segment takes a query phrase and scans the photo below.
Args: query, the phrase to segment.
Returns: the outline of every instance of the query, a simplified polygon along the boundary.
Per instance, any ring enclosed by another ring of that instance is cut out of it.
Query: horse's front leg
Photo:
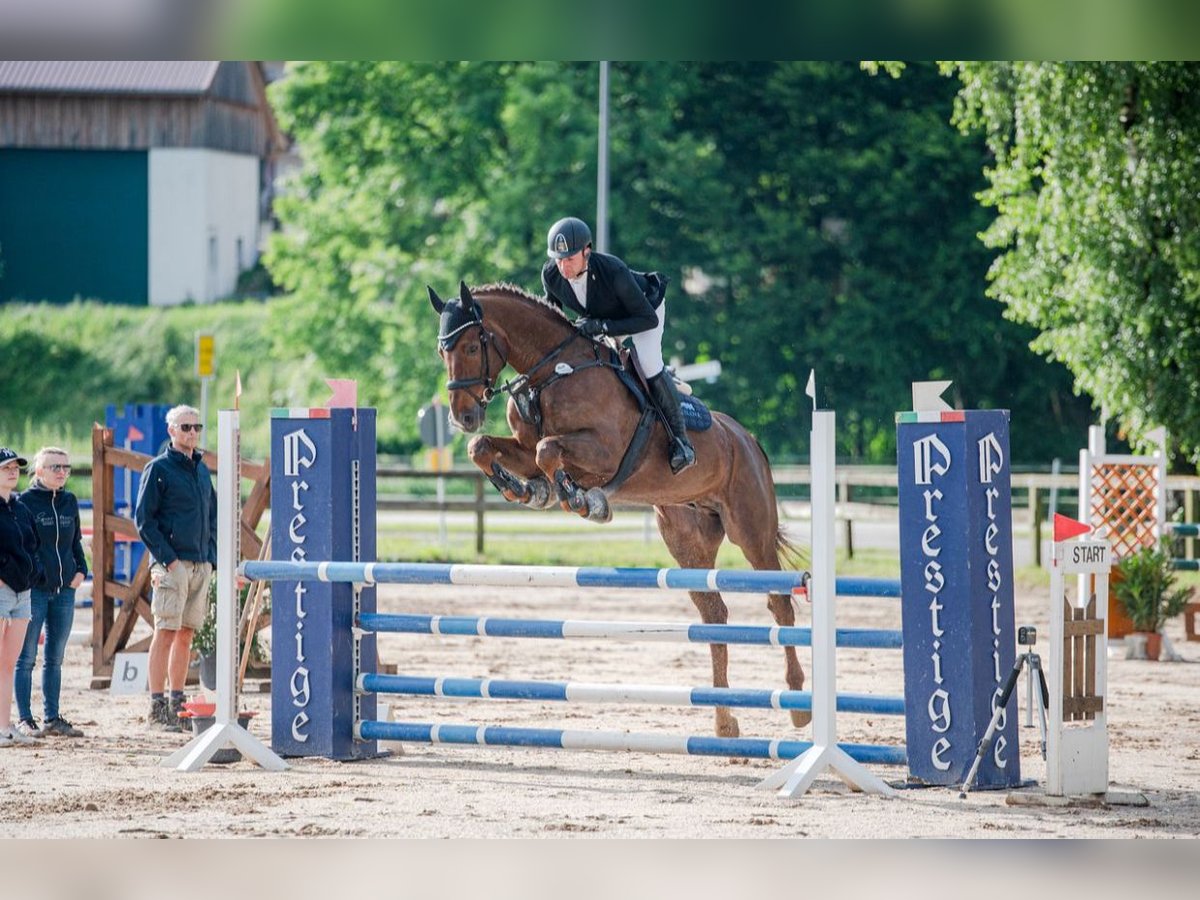
[[[579,476],[601,483],[607,479],[596,474],[604,466],[611,451],[597,440],[593,432],[581,431],[570,434],[544,438],[538,442],[535,459],[538,467],[552,483],[563,511],[574,512],[584,518],[602,523],[610,521],[612,513],[608,498],[599,486],[585,488],[570,472],[583,473]]]
[[[548,481],[536,464],[534,451],[522,445],[517,439],[481,435],[472,439],[468,446],[468,456],[507,500],[540,509],[549,507],[554,501],[554,494]]]

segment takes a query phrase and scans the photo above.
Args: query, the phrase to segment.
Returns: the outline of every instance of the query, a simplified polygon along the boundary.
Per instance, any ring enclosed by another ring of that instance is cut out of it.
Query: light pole
[[[608,252],[608,99],[609,90],[608,86],[609,66],[608,61],[600,61],[599,78],[598,166],[596,231],[595,236],[595,249],[600,252]]]

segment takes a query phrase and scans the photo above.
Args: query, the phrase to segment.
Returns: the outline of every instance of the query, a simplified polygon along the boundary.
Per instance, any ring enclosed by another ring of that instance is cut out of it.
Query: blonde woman
[[[15,670],[15,692],[19,721],[16,727],[27,736],[36,738],[46,736],[81,737],[83,733],[59,713],[62,663],[75,615],[75,591],[89,572],[82,544],[82,534],[78,503],[74,494],[65,487],[71,468],[68,453],[57,447],[43,447],[33,457],[34,476],[20,499],[33,515],[40,541],[40,578],[33,584],[31,596],[31,620]],[[45,634],[42,674],[43,723],[40,727],[31,709],[32,676],[43,626]]]
[[[31,613],[31,588],[38,573],[38,536],[32,514],[15,494],[21,471],[27,464],[26,460],[7,447],[0,447],[0,748],[34,741],[13,726],[11,719],[11,703],[15,663],[21,650]]]

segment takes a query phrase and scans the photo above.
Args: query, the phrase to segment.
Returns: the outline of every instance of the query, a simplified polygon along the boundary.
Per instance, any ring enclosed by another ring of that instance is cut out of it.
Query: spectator
[[[44,447],[35,454],[33,461],[34,475],[29,486],[19,498],[33,514],[40,541],[40,579],[33,584],[31,596],[32,616],[15,672],[15,692],[19,718],[18,728],[29,737],[55,736],[81,737],[84,733],[59,714],[62,664],[75,615],[75,592],[88,573],[82,542],[82,532],[77,498],[65,485],[71,469],[67,452],[57,447]],[[32,671],[37,659],[39,640],[44,626],[45,634],[42,679],[44,722],[40,728],[31,710]]]
[[[11,724],[11,702],[15,664],[20,653],[31,614],[31,588],[38,575],[38,535],[32,514],[15,494],[21,470],[28,462],[7,447],[0,447],[0,747],[33,743],[33,739]]]
[[[185,682],[190,661],[192,636],[206,616],[209,586],[216,562],[216,497],[210,472],[197,448],[203,427],[196,409],[180,404],[166,413],[170,445],[143,470],[134,516],[141,538],[151,555],[152,610],[155,630],[149,650],[148,672],[151,706],[148,721],[169,730],[184,730],[178,716],[183,708]],[[169,699],[163,692],[169,682]]]

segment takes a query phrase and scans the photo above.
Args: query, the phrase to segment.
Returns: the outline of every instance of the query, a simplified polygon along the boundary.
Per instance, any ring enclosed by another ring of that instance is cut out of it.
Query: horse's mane
[[[532,308],[550,313],[566,322],[567,318],[559,306],[546,297],[539,297],[531,294],[519,286],[505,282],[487,284],[470,289],[472,296],[479,300],[481,294],[495,296],[499,296],[517,299],[529,304]]]

